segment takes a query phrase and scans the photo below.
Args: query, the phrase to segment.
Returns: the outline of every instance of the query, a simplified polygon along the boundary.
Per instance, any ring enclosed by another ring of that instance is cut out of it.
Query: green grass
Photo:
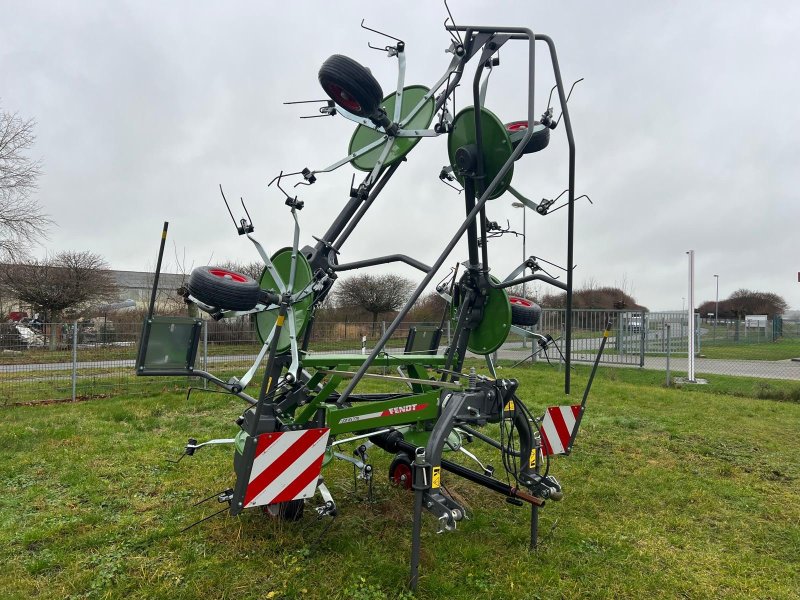
[[[350,466],[339,462],[323,472],[342,513],[317,545],[323,524],[308,515],[297,524],[274,522],[251,510],[237,518],[219,517],[181,534],[180,529],[219,508],[215,502],[194,508],[191,503],[233,483],[229,447],[208,448],[176,465],[171,464],[187,438],[230,437],[242,405],[219,394],[197,395],[187,404],[182,392],[167,391],[148,397],[121,397],[78,403],[0,409],[0,598],[341,598],[364,600],[375,598],[795,598],[800,585],[800,438],[800,403],[757,399],[764,396],[796,401],[798,384],[715,377],[707,387],[662,388],[663,374],[624,369],[603,369],[598,376],[573,456],[557,458],[551,470],[565,487],[566,499],[543,508],[540,550],[527,553],[528,509],[512,507],[494,494],[445,474],[444,484],[466,502],[471,517],[454,533],[436,535],[432,517],[425,517],[420,589],[414,597],[405,588],[410,539],[411,495],[387,486],[385,473],[390,457],[375,449],[370,456],[376,471],[375,503],[365,502],[363,484],[354,493]],[[535,411],[563,401],[559,374],[545,366],[512,370],[505,366],[500,374],[521,380],[521,395]],[[579,367],[573,379],[577,400],[589,370]],[[475,443],[470,449],[502,468],[485,447]]]
[[[701,351],[702,355],[708,358],[720,359],[765,360],[775,361],[800,357],[800,339],[792,338],[780,338],[774,342],[749,343],[745,342],[735,343],[731,341],[716,341],[705,338],[702,340]]]

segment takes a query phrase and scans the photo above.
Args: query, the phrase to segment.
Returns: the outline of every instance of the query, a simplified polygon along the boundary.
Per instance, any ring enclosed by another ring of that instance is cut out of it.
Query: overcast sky
[[[245,197],[261,241],[271,251],[291,243],[291,220],[280,193],[266,185],[280,170],[320,169],[345,156],[353,124],[341,118],[298,119],[313,109],[281,102],[323,97],[316,77],[320,64],[333,53],[347,54],[371,69],[387,94],[396,86],[396,61],[366,47],[386,42],[358,27],[361,20],[407,41],[407,84],[433,84],[449,64],[444,6],[436,2],[50,2],[0,2],[4,25],[0,45],[0,106],[36,120],[38,138],[33,154],[45,164],[37,198],[57,224],[45,246],[49,251],[90,250],[103,255],[114,269],[145,270],[154,266],[162,221],[170,221],[168,271],[226,260],[250,261],[259,259],[248,240],[236,236],[216,187],[222,182],[229,198]],[[576,217],[576,284],[625,285],[639,302],[654,310],[680,309],[687,290],[687,249],[696,250],[696,304],[715,297],[715,274],[719,274],[721,299],[740,287],[780,293],[792,308],[800,308],[797,178],[800,157],[799,2],[594,2],[473,2],[450,0],[457,23],[527,26],[554,38],[565,81],[583,77],[570,104],[577,149],[576,193],[590,195],[595,205],[580,201]],[[438,181],[439,168],[447,163],[446,139],[424,139],[397,173],[342,251],[345,261],[398,252],[432,263],[463,217],[463,199]],[[563,125],[544,152],[524,157],[515,166],[514,187],[536,201],[556,195],[567,186],[567,148]],[[486,106],[506,122],[526,117],[526,47],[518,41],[500,51],[501,65],[492,75]],[[313,243],[346,202],[353,168],[346,166],[298,190],[307,207],[300,213],[303,243]],[[528,252],[562,265],[566,259],[566,215],[566,209],[549,216],[527,214]],[[502,277],[522,260],[521,239],[507,236],[490,244],[492,272]],[[508,193],[489,204],[488,217],[522,230],[522,213]],[[538,46],[535,110],[543,112],[552,80],[544,46]],[[419,272],[398,266],[397,271],[419,281]],[[448,262],[467,258],[463,243]],[[458,109],[469,99],[462,87]]]

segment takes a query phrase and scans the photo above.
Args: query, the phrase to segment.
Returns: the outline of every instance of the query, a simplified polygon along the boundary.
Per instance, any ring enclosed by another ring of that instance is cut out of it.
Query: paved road
[[[791,360],[771,361],[719,359],[695,358],[695,373],[700,374],[716,374],[775,379],[794,380],[800,381],[800,363]],[[530,353],[531,349],[524,349],[518,344],[506,344],[498,352],[498,359],[520,360]],[[653,370],[666,371],[666,356],[646,356],[643,368]],[[688,358],[670,357],[670,370],[685,373],[688,368]],[[622,364],[607,362],[603,362],[601,366],[626,367],[639,367],[639,355],[630,355],[631,364]],[[594,355],[574,353],[572,358],[577,362],[590,362],[594,360]],[[554,353],[550,351],[551,361]]]

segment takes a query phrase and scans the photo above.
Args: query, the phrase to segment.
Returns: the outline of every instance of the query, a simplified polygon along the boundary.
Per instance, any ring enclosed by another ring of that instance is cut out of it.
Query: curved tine
[[[268,183],[268,187],[269,187],[274,183],[284,177],[294,176],[295,175],[302,174],[302,171],[295,172],[289,173],[283,173],[283,171],[281,171],[278,176],[276,176]]]
[[[463,189],[461,189],[449,183],[443,179],[440,179],[440,181],[449,187],[457,191],[459,194],[463,192]]]
[[[548,99],[547,106],[546,104],[546,109],[549,109],[551,105],[552,96],[553,92],[557,87],[557,85],[555,85],[551,88],[550,93]]]
[[[555,280],[557,280],[561,277],[560,276],[551,274],[548,271],[541,267],[539,267],[539,271],[540,270],[546,274],[549,277]]]
[[[583,81],[585,78],[581,77],[574,82],[573,83],[567,96],[566,101],[568,102],[570,98],[575,86],[579,83]]]
[[[584,80],[584,78],[582,77],[574,82],[571,87],[566,99],[567,104],[568,103],[574,88],[578,83]],[[563,115],[563,110],[562,110],[557,121],[556,120],[556,125],[558,125]]]
[[[219,184],[219,188],[225,204],[228,210],[232,220],[238,232],[238,226],[236,223],[235,217],[233,215],[230,207],[226,198],[221,184]]]
[[[569,203],[567,202],[552,210],[548,211],[547,215],[548,214],[551,214],[560,209],[564,207]],[[584,194],[573,200],[576,201],[581,198],[586,197],[588,201],[589,200],[590,204],[593,204],[592,200],[590,199],[588,195]]]
[[[369,41],[367,44],[369,48],[380,51],[384,51],[388,52],[390,47],[388,45],[382,48],[381,47],[373,46]]]
[[[458,37],[459,44],[463,45],[463,40],[460,35],[460,34],[456,28],[457,27],[453,18],[452,13],[447,3],[447,0],[443,0],[446,9],[448,13],[449,18],[453,26],[455,32]],[[452,31],[451,34],[452,36]]]
[[[553,199],[554,203],[556,201],[562,196],[569,191],[569,188],[566,188],[568,189],[563,190],[558,196]]]
[[[567,270],[566,268],[561,266],[557,264],[542,258],[542,257],[533,256],[532,258],[539,263],[540,261],[551,265],[561,270],[566,272]]]
[[[308,103],[325,103],[329,102],[329,100],[323,99],[321,100],[314,100],[292,101],[288,101],[281,103],[284,105],[305,104]]]
[[[365,19],[362,19],[361,26],[362,28],[367,30],[378,34],[394,40],[401,43],[406,43],[402,39],[395,37],[380,31],[366,26],[364,25]]]
[[[282,170],[277,177],[271,181],[268,187],[277,180],[276,185],[281,192],[285,195],[288,200],[293,198],[285,191],[281,185],[281,179],[289,175],[284,175]],[[299,173],[288,174],[291,175],[295,175]]]
[[[240,200],[243,208],[250,224],[251,226],[252,224],[252,220],[251,216],[250,216],[242,197],[240,197]]]
[[[460,44],[462,43],[460,39],[454,35],[453,30],[448,29],[447,26],[449,20],[450,22],[450,17],[446,17],[443,23],[443,24],[446,30],[451,37],[451,41],[454,43]]]

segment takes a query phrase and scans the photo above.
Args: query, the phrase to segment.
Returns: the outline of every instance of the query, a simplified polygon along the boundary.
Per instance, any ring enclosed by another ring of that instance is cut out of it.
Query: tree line
[[[116,300],[118,293],[106,262],[102,257],[89,251],[70,250],[39,258],[32,257],[31,251],[45,239],[49,228],[53,223],[34,196],[42,170],[42,162],[29,155],[35,141],[35,121],[0,108],[0,313],[4,302],[10,297],[44,311],[47,320],[58,321],[67,310],[78,310],[92,303]],[[379,320],[392,318],[408,299],[415,285],[411,280],[395,274],[375,275],[365,273],[342,278],[334,288],[334,292],[317,311],[322,320],[350,321],[369,320],[375,329]],[[719,318],[740,318],[747,314],[781,315],[787,308],[786,301],[777,294],[741,289],[719,303]],[[645,310],[623,287],[600,286],[590,282],[581,289],[574,290],[573,308]],[[447,317],[445,301],[435,292],[428,292],[417,301],[407,319],[414,321],[437,322]],[[508,290],[512,295],[525,296],[546,308],[566,308],[566,294],[541,294],[535,284],[524,290],[518,287]],[[241,264],[228,261],[220,265],[259,280],[264,265],[256,262]],[[697,310],[705,316],[716,311],[716,301],[705,301]],[[174,296],[176,311],[182,306],[176,291]]]
[[[739,289],[731,294],[728,298],[719,301],[718,308],[718,318],[723,319],[741,319],[748,315],[767,315],[770,320],[785,313],[789,306],[784,298],[774,293]],[[697,308],[697,312],[704,318],[717,314],[717,304],[715,300],[709,300],[704,302]]]

